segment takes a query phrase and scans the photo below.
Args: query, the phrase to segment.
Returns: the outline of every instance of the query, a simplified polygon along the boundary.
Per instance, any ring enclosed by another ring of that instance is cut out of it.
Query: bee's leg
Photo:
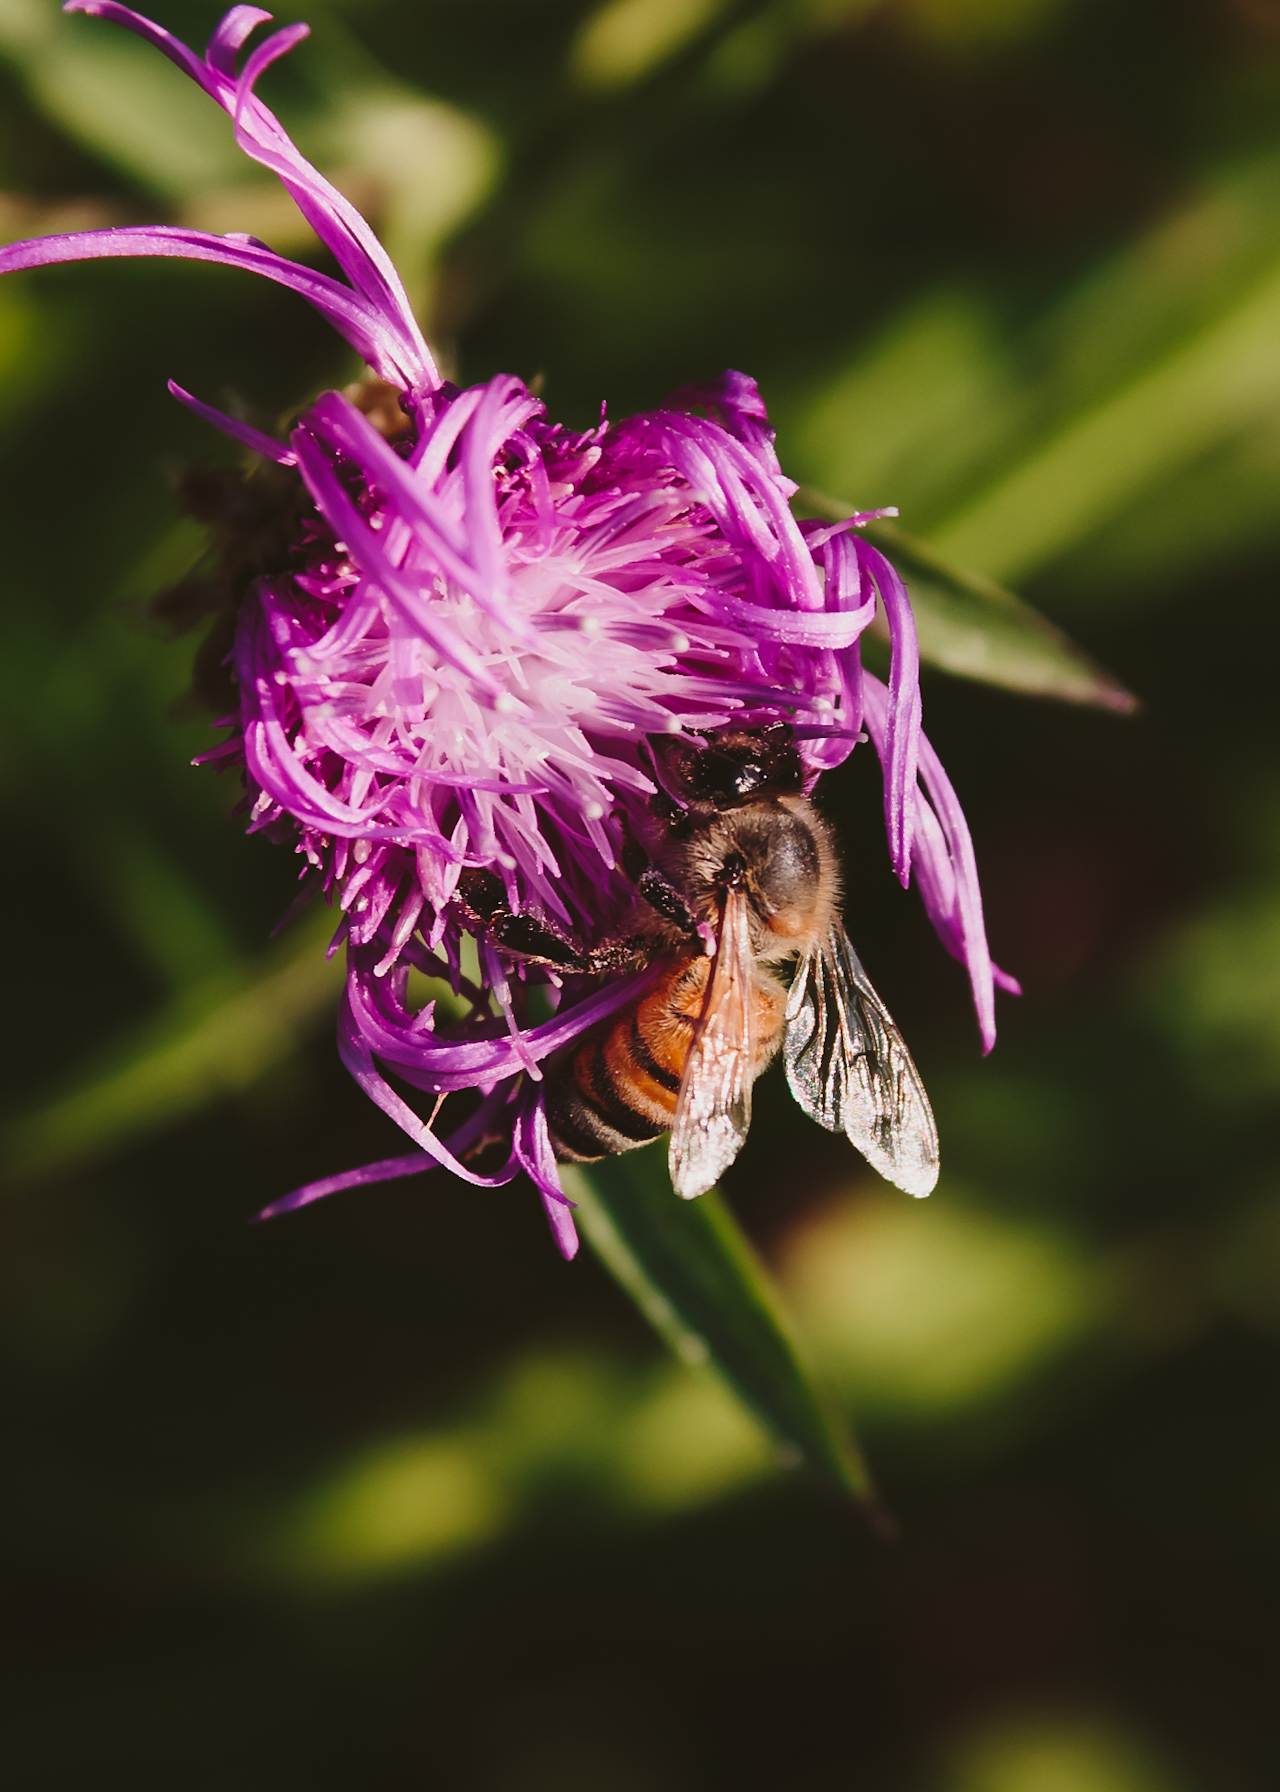
[[[651,860],[644,847],[632,836],[624,842],[621,865],[640,896],[656,914],[671,926],[695,940],[701,938],[698,919],[681,891]],[[661,799],[654,799],[655,807]]]
[[[455,898],[470,923],[503,951],[525,962],[576,975],[591,975],[633,968],[642,961],[642,942],[635,939],[608,940],[589,947],[548,917],[530,912],[516,913],[507,908],[504,886],[494,874],[479,868],[462,872]]]
[[[592,968],[590,951],[548,919],[528,912],[515,913],[502,909],[489,916],[484,924],[489,939],[505,952],[525,962],[581,975]]]
[[[602,941],[584,952],[584,968],[592,974],[619,973],[639,969],[652,958],[652,948],[646,940],[639,935]]]
[[[546,917],[529,912],[515,913],[506,906],[506,892],[499,878],[487,870],[476,868],[461,872],[454,899],[476,931],[484,934],[498,947],[523,961],[569,972],[580,972],[589,969],[587,950],[566,931]]]
[[[656,913],[671,924],[692,937],[699,937],[699,926],[697,917],[679,889],[655,866],[649,865],[640,874],[636,881],[637,891]]]

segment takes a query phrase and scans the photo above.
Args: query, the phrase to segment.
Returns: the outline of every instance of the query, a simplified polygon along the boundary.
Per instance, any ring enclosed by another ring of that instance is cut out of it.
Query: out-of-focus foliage
[[[792,475],[859,505],[898,504],[904,527],[954,563],[1010,583],[1143,699],[1136,721],[1031,703],[933,676],[925,716],[975,824],[996,954],[1025,981],[991,1060],[978,1061],[961,979],[882,866],[875,774],[858,753],[828,794],[846,849],[853,936],[920,1057],[943,1128],[944,1179],[923,1206],[876,1185],[768,1079],[727,1198],[769,1257],[830,1399],[856,1416],[905,1536],[886,1548],[777,1461],[717,1385],[666,1357],[594,1264],[560,1265],[527,1190],[484,1194],[423,1178],[255,1229],[248,1216],[297,1181],[397,1149],[335,1063],[320,916],[268,937],[293,893],[288,858],[240,835],[229,785],[187,767],[210,733],[181,695],[192,651],[148,620],[147,601],[191,556],[170,487],[181,466],[222,451],[165,397],[163,378],[275,415],[350,369],[296,301],[220,270],[142,266],[62,269],[0,285],[7,564],[0,782],[8,813],[5,1333],[8,1757],[16,1784],[71,1786],[111,1765],[139,1782],[681,1788],[854,1783],[868,1792],[1261,1792],[1278,1778],[1269,1679],[1280,1462],[1275,1437],[1280,797],[1272,715],[1280,536],[1280,18],[1264,0],[1172,7],[1155,0],[721,0],[328,3],[310,8],[314,43],[268,80],[299,140],[377,217],[459,377],[541,372],[552,407],[575,421],[641,406],[727,363],[761,378]],[[140,46],[33,0],[0,6],[0,229],[12,234],[161,216],[302,246],[297,221],[182,84]],[[199,40],[215,9],[172,0],[164,22]]]
[[[567,1174],[567,1188],[577,1198],[579,1221],[598,1256],[683,1363],[711,1370],[752,1411],[775,1443],[781,1462],[811,1469],[835,1489],[865,1503],[868,1518],[891,1530],[889,1515],[880,1512],[866,1466],[846,1430],[828,1407],[795,1343],[768,1277],[716,1189],[689,1204],[673,1199],[662,1148]]]

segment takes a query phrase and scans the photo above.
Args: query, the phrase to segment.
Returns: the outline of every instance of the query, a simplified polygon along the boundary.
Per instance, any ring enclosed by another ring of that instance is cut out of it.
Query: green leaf
[[[11,64],[35,108],[70,137],[144,189],[174,204],[195,188],[242,177],[242,161],[228,123],[185,85],[152,49],[83,19],[66,20],[41,0],[10,0],[0,11],[0,61]]]
[[[1274,351],[1280,327],[1280,259],[1275,258],[1240,284],[1223,283],[1201,321],[1151,363],[1133,362],[1077,411],[1031,445],[1003,473],[939,523],[935,531],[946,553],[994,567],[1001,576],[1020,578],[1040,570],[1114,523],[1146,493],[1166,491],[1174,477],[1198,466],[1223,445],[1272,427],[1280,399],[1280,359]]]
[[[666,1179],[661,1156],[650,1152],[593,1166],[590,1174],[566,1168],[565,1189],[578,1204],[577,1222],[601,1261],[679,1357],[691,1365],[707,1367],[730,1387],[779,1445],[786,1460],[801,1461],[862,1503],[877,1528],[890,1531],[893,1523],[880,1504],[863,1457],[814,1384],[790,1332],[769,1276],[716,1191],[688,1203],[677,1198]]]
[[[951,565],[922,541],[892,523],[880,521],[867,526],[864,533],[890,557],[908,585],[917,622],[922,660],[949,673],[1023,693],[1130,714],[1139,701],[1113,677],[1099,667],[1054,624],[1017,596],[988,578]],[[851,514],[852,506],[802,487],[798,502],[806,511],[838,521]]]

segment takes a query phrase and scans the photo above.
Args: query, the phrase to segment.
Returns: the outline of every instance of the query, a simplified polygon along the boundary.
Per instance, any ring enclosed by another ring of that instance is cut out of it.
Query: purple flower
[[[105,16],[152,42],[230,115],[239,147],[276,174],[340,269],[330,276],[279,256],[257,240],[163,226],[108,229],[18,243],[0,250],[0,272],[95,257],[160,255],[227,262],[292,288],[330,321],[377,377],[381,408],[325,392],[279,442],[170,386],[177,399],[281,470],[297,525],[278,569],[243,592],[233,663],[240,697],[227,741],[206,758],[242,766],[253,829],[284,827],[338,909],[349,969],[338,1043],[352,1076],[413,1142],[413,1152],[308,1186],[267,1211],[440,1164],[468,1182],[492,1187],[526,1173],[538,1187],[560,1249],[572,1256],[576,1238],[548,1137],[539,1070],[545,1059],[632,998],[640,973],[605,984],[518,961],[482,936],[468,977],[465,956],[477,923],[459,898],[459,879],[480,867],[498,877],[506,910],[542,916],[577,940],[598,941],[625,914],[633,885],[619,863],[634,820],[654,794],[652,737],[789,720],[814,781],[868,735],[883,765],[889,857],[904,886],[913,878],[944,946],[968,968],[985,1049],[994,1041],[994,983],[1017,987],[990,964],[969,830],[935,753],[921,734],[916,635],[905,586],[853,517],[838,525],[797,522],[755,382],[736,372],[650,413],[576,433],[548,420],[541,401],[510,375],[462,391],[441,380],[394,268],[366,221],[305,159],[254,91],[260,75],[308,32],[295,24],[240,56],[267,12],[238,5],[223,18],[203,57],[113,0],[71,0],[67,9]],[[426,1095],[478,1090],[480,1105],[446,1140],[391,1085],[385,1072]],[[887,686],[862,668],[859,641],[880,604],[889,625],[892,664]],[[438,981],[442,1000],[422,1004],[410,983],[415,972]],[[506,1159],[484,1172],[467,1160],[498,1143]]]

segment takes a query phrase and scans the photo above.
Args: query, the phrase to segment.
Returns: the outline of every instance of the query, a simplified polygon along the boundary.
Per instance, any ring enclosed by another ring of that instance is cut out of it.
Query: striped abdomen
[[[582,1162],[620,1154],[651,1142],[671,1129],[685,1067],[702,1011],[711,961],[702,955],[680,962],[639,1002],[588,1036],[571,1056],[552,1068],[547,1077],[546,1108],[552,1145],[559,1161]],[[769,1063],[779,1040],[784,993],[771,979],[757,984],[757,1071]]]

